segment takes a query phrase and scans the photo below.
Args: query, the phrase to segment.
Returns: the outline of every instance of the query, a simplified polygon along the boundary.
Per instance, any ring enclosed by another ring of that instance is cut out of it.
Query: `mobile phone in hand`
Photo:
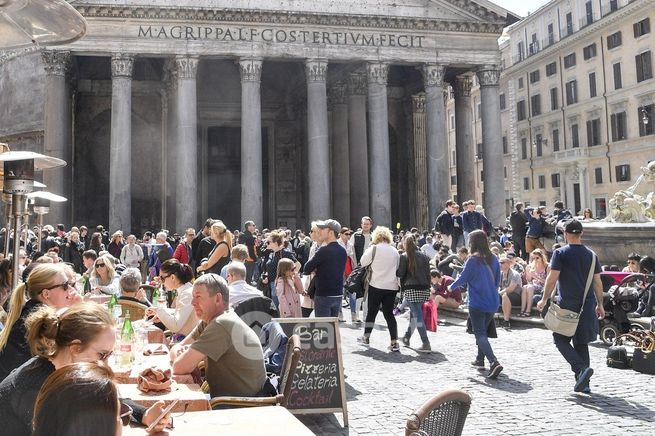
[[[156,419],[156,420],[151,423],[146,430],[147,432],[151,432],[158,424],[173,408],[179,401],[179,399],[176,399],[170,403],[162,412]]]

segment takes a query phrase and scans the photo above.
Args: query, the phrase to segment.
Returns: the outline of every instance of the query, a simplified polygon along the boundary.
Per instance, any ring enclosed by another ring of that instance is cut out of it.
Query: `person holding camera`
[[[539,208],[526,208],[525,210],[528,221],[528,227],[526,235],[525,243],[527,254],[531,253],[534,249],[539,248],[546,251],[541,240],[542,235],[547,222],[543,216],[543,211]]]

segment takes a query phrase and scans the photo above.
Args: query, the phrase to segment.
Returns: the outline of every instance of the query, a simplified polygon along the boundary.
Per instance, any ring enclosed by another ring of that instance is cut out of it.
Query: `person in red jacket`
[[[195,229],[191,228],[188,228],[185,233],[185,239],[178,244],[174,253],[172,257],[176,259],[182,264],[189,264],[192,257],[192,243],[195,236]]]

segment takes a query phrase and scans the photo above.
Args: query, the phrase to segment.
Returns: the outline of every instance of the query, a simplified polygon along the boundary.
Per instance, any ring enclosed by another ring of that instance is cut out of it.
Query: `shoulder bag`
[[[544,323],[547,329],[567,337],[573,337],[576,332],[581,314],[584,308],[587,294],[591,287],[596,261],[596,255],[592,251],[592,259],[590,268],[582,301],[582,305],[579,313],[562,308],[558,305],[551,301],[544,319]]]

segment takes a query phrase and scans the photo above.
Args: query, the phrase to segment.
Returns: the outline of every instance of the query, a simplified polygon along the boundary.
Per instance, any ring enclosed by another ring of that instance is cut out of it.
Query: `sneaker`
[[[362,336],[357,338],[357,342],[364,345],[370,345],[370,338],[367,336]]]
[[[393,352],[398,352],[400,351],[400,347],[398,342],[396,340],[394,343],[393,341],[389,347],[389,350]]]
[[[353,321],[354,324],[361,325],[363,321],[359,319],[357,319]]]
[[[403,337],[402,340],[403,344],[408,347],[410,346],[410,338],[406,337]]]
[[[574,388],[574,392],[584,392],[585,388],[589,388],[589,381],[593,373],[593,368],[586,368],[581,370],[576,377],[576,382]]]
[[[480,360],[477,359],[471,362],[471,364],[472,366],[480,368],[484,368],[485,366],[484,359]]]
[[[491,364],[490,370],[487,376],[490,379],[496,379],[502,371],[504,369],[502,365],[498,362],[493,362],[495,363]]]
[[[429,343],[425,343],[419,348],[415,350],[419,353],[423,353],[427,354],[431,353],[431,347]]]
[[[505,329],[511,329],[511,324],[510,320],[504,320],[504,319],[500,321],[500,327],[504,328]]]

